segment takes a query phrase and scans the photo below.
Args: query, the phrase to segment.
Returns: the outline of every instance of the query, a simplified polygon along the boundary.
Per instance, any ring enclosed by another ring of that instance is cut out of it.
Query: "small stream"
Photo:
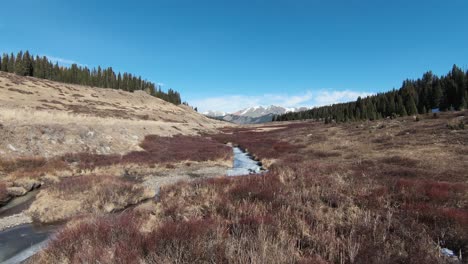
[[[23,224],[0,232],[0,263],[20,263],[27,259],[42,249],[46,244],[50,235],[56,231],[59,226],[55,225],[45,225]],[[26,195],[15,198],[6,205],[0,208],[0,218],[12,216],[23,212],[23,211],[28,209],[39,191],[40,190],[36,189],[26,194]]]
[[[24,261],[38,252],[46,246],[50,238],[60,227],[60,225],[43,225],[26,224],[5,230],[0,232],[0,263],[19,263]],[[250,154],[237,147],[233,147],[234,156],[233,167],[227,170],[227,176],[239,176],[255,174],[259,174],[265,171],[260,162],[254,160]],[[38,191],[33,191],[24,196],[15,199],[5,206],[0,209],[0,217],[4,217],[19,213],[28,208]]]
[[[233,147],[234,157],[233,168],[227,170],[227,176],[239,176],[253,174],[258,174],[262,172],[263,171],[265,171],[260,162],[254,160],[250,154],[246,152],[244,152],[241,148],[237,147]]]
[[[0,207],[0,218],[9,216],[20,213],[29,207],[34,200],[35,197],[39,191],[39,189],[36,189],[29,192],[23,196],[17,197],[10,201],[9,203],[2,207]]]
[[[9,263],[19,263],[24,261],[45,247],[49,238],[59,227],[55,225],[43,225],[25,224],[0,232],[0,263],[4,264]]]

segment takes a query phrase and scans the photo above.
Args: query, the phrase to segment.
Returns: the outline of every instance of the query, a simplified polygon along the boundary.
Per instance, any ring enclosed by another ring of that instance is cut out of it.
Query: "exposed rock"
[[[28,192],[25,188],[21,187],[10,187],[6,189],[8,190],[7,191],[8,195],[13,196],[22,196],[24,195]]]
[[[24,188],[28,192],[41,186],[42,185],[40,181],[29,179],[19,179],[14,182],[14,186],[16,186]]]
[[[9,144],[8,143],[8,148],[12,151],[17,151],[17,150],[13,145]]]

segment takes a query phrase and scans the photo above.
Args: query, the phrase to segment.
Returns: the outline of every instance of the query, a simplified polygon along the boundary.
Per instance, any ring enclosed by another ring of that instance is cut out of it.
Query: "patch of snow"
[[[244,115],[253,109],[251,108],[247,108],[243,110],[239,115]]]

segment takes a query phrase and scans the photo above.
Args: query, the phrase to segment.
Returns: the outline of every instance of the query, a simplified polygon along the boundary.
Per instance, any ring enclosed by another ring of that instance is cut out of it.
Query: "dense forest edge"
[[[441,111],[466,109],[468,106],[468,71],[464,72],[459,66],[454,65],[451,71],[445,76],[438,77],[430,71],[425,73],[420,79],[414,80],[405,80],[400,89],[374,95],[364,98],[358,97],[356,101],[336,104],[314,108],[309,110],[298,112],[291,112],[273,117],[273,121],[307,120],[308,119],[323,120],[327,123],[332,122],[343,122],[361,120],[375,120],[390,117],[404,116],[430,113],[433,109],[437,109]]]
[[[104,88],[109,88],[122,90],[132,92],[139,90],[145,91],[151,95],[171,103],[178,105],[182,103],[180,93],[171,89],[166,92],[161,89],[161,87],[152,82],[145,80],[140,76],[125,72],[124,73],[116,72],[110,67],[104,69],[99,66],[91,69],[85,66],[81,66],[75,63],[68,67],[55,63],[46,56],[34,56],[28,51],[19,51],[16,56],[12,53],[10,54],[4,53],[0,60],[0,71],[12,73],[22,76],[28,76],[65,83],[83,85]]]

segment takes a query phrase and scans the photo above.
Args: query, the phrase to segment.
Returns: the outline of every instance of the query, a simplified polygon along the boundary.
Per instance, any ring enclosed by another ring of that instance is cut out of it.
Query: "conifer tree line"
[[[153,83],[146,80],[143,80],[141,76],[137,76],[127,72],[121,73],[115,73],[111,66],[105,69],[100,67],[91,69],[74,64],[68,67],[61,66],[57,63],[54,63],[45,56],[40,57],[31,55],[28,51],[19,51],[17,55],[4,53],[0,58],[0,71],[12,73],[22,76],[28,76],[60,82],[74,84],[85,85],[103,88],[107,88],[118,89],[130,92],[138,90],[143,90],[154,96],[177,105],[181,104],[181,98],[179,92],[170,89],[166,92]]]
[[[414,80],[405,80],[400,89],[378,94],[364,98],[358,97],[356,101],[352,102],[335,104],[327,106],[317,107],[309,110],[298,112],[290,112],[282,115],[274,116],[273,121],[303,120],[308,119],[325,120],[325,122],[329,122],[333,120],[337,122],[344,122],[358,120],[375,120],[388,117],[405,116],[429,113],[432,109],[438,108],[440,111],[468,109],[468,71],[465,72],[460,68],[454,65],[452,69],[447,75],[439,77],[435,75],[430,71],[425,73],[420,79]]]

